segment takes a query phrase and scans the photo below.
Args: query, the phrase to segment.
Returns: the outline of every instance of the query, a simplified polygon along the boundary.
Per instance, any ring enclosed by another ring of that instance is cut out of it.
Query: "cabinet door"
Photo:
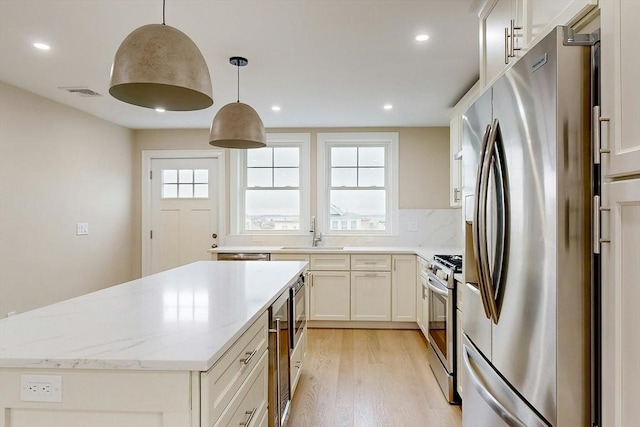
[[[313,271],[310,276],[311,280],[311,285],[309,288],[309,306],[310,320],[338,320],[345,321],[350,319],[350,275],[349,271]]]
[[[389,272],[351,272],[351,320],[356,321],[391,321],[391,277]]]
[[[572,25],[582,17],[590,10],[598,4],[597,0],[526,0],[526,6],[527,10],[525,27],[526,31],[526,39],[527,45],[535,44],[539,40],[548,34],[558,25]]]
[[[606,0],[601,3],[601,65],[602,116],[611,118],[609,122],[601,123],[603,149],[609,149],[610,153],[602,155],[603,174],[609,176],[620,176],[640,173],[640,101],[640,53],[640,2],[636,0]]]
[[[481,20],[482,37],[481,66],[481,79],[486,86],[507,67],[508,63],[515,61],[522,51],[516,50],[515,49],[523,47],[522,30],[514,30],[516,36],[513,38],[514,48],[513,52],[517,58],[506,57],[508,48],[512,40],[507,40],[505,34],[505,29],[510,29],[511,21],[513,18],[515,27],[522,27],[522,21],[521,0],[497,0],[484,19]]]
[[[640,301],[640,178],[624,181],[610,183],[603,186],[604,205],[610,208],[610,212],[603,212],[602,233],[604,238],[611,241],[602,245],[602,332],[603,426],[629,426],[638,424],[638,403],[640,399],[640,315],[638,308]]]
[[[421,278],[420,274],[421,268],[421,260],[422,259],[418,258],[416,264],[416,270],[415,274],[416,280],[416,322],[419,328],[423,330],[422,300],[423,294]]]
[[[455,114],[450,121],[450,204],[451,207],[461,207],[461,198],[462,192],[461,181],[461,160],[457,155],[461,150],[461,118],[459,114]]]
[[[422,331],[425,338],[430,342],[429,335],[429,298],[428,285],[425,278],[421,278],[421,286],[423,289],[421,302],[422,300],[421,308],[423,320],[423,324]]]
[[[394,255],[392,258],[392,277],[391,281],[392,285],[392,321],[397,321],[416,322],[416,255]]]

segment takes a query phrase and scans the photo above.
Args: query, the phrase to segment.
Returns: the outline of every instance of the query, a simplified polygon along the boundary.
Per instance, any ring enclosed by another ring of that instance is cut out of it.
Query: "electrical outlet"
[[[418,231],[418,222],[416,221],[409,221],[407,224],[407,231],[414,232]]]
[[[62,402],[62,376],[58,375],[20,375],[20,397],[21,401],[40,402]]]

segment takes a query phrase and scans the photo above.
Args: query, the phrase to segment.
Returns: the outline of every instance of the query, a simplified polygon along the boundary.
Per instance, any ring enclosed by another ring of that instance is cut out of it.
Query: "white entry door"
[[[151,177],[150,260],[150,274],[162,271],[196,261],[210,259],[206,250],[216,242],[218,222],[217,187],[216,183],[218,160],[214,158],[196,158],[168,159],[161,158],[151,160]]]

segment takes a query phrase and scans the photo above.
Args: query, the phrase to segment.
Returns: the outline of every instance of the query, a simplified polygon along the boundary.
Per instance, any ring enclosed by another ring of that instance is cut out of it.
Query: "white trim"
[[[209,158],[218,160],[217,168],[218,172],[217,178],[218,182],[217,188],[218,208],[218,244],[222,246],[226,232],[226,217],[225,212],[226,188],[225,157],[224,150],[213,149],[211,150],[142,150],[142,165],[141,184],[142,184],[141,199],[141,260],[142,276],[146,276],[150,271],[150,260],[151,243],[148,237],[151,229],[150,224],[151,202],[151,185],[150,174],[153,159]]]
[[[354,132],[352,133],[317,133],[317,216],[322,232],[327,235],[344,235],[359,236],[368,235],[379,236],[398,235],[398,200],[399,196],[398,185],[398,168],[399,132]],[[329,147],[340,143],[360,145],[373,144],[384,144],[388,147],[385,171],[388,182],[385,186],[390,193],[387,199],[387,220],[388,226],[386,230],[378,232],[372,231],[360,231],[346,232],[342,230],[338,231],[330,231],[329,219],[327,214],[328,210],[329,190],[327,175],[329,167],[328,154]]]
[[[232,150],[230,158],[231,162],[230,185],[232,192],[230,199],[230,233],[237,235],[307,235],[304,224],[310,224],[310,195],[311,191],[310,178],[310,133],[267,133],[267,146],[278,146],[295,144],[301,147],[300,157],[300,217],[301,229],[292,232],[280,231],[276,232],[268,231],[244,230],[244,223],[239,220],[240,212],[244,212],[244,199],[243,195],[244,183],[243,172],[245,167],[244,158],[239,150]]]

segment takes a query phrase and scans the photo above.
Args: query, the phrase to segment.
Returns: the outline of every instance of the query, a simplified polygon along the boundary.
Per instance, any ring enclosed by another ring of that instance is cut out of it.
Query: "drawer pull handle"
[[[251,352],[246,352],[245,355],[248,356],[240,360],[240,362],[245,365],[248,365],[257,352],[257,349],[255,349]]]
[[[250,411],[246,411],[245,414],[248,415],[249,415],[246,421],[244,422],[239,423],[239,424],[241,427],[245,427],[249,426],[256,413],[258,408],[257,407]]]

